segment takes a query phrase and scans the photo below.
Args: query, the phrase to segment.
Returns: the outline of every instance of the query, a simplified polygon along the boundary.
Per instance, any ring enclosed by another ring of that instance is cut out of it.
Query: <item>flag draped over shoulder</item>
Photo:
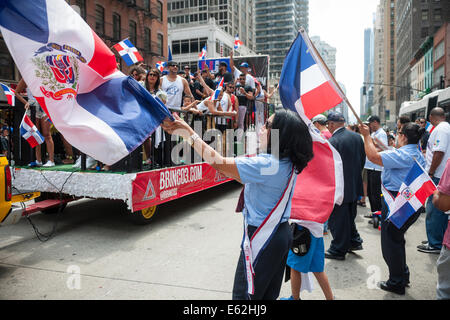
[[[437,188],[431,179],[422,167],[416,161],[401,186],[395,200],[390,193],[382,186],[383,197],[389,210],[389,214],[387,218],[399,229],[403,226],[408,219],[424,205],[428,197],[433,194]]]
[[[0,30],[11,54],[31,92],[56,127],[70,144],[92,157],[106,164],[112,164],[118,161],[140,146],[170,113],[166,107],[155,99],[136,81],[117,70],[115,57],[113,53],[86,23],[65,1],[55,0],[2,0],[0,4]]]
[[[292,45],[286,57],[282,70],[279,87],[280,97],[284,108],[297,112],[308,126],[313,142],[314,157],[298,177],[294,191],[292,201],[291,219],[296,220],[323,223],[328,219],[335,205],[342,203],[344,191],[343,170],[341,157],[331,144],[321,137],[319,132],[309,120],[318,114],[334,107],[342,101],[342,97],[325,70],[316,54],[306,33],[300,31],[296,39]]]

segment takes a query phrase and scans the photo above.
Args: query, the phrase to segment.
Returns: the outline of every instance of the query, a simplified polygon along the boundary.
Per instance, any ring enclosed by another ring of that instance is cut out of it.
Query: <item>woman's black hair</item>
[[[406,136],[409,145],[410,144],[417,144],[425,133],[426,129],[415,123],[411,122],[410,122],[402,126],[401,132]]]
[[[299,116],[297,113],[289,110],[281,110],[276,112],[269,131],[278,130],[279,134],[279,140],[278,144],[279,148],[279,159],[288,158],[293,163],[296,173],[298,174],[306,167],[308,163],[313,157],[313,146],[312,139],[307,126]],[[271,139],[271,133],[268,131],[268,153],[272,153],[273,142]]]
[[[150,87],[148,79],[150,73],[153,73],[158,74],[158,78],[156,82],[155,83],[155,89],[156,93],[159,89],[160,85],[160,73],[158,69],[154,68],[150,68],[147,72],[145,79],[145,85],[146,89],[150,92]]]

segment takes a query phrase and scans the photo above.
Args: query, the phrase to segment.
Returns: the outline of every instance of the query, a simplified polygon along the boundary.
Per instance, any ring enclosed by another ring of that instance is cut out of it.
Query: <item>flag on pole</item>
[[[234,44],[234,50],[235,50],[239,49],[242,44],[243,46],[243,42],[239,39],[239,35],[237,34],[236,33]]]
[[[200,54],[199,55],[199,60],[206,60],[207,58],[207,46],[205,45],[202,50]]]
[[[46,140],[44,138],[41,134],[28,116],[29,115],[25,114],[20,125],[20,133],[23,138],[30,144],[31,148],[33,148],[41,144]]]
[[[156,68],[162,73],[167,66],[167,62],[160,61],[156,63]]]
[[[131,42],[129,39],[125,39],[118,43],[113,46],[113,47],[119,54],[126,63],[129,67],[130,66],[136,63],[144,60],[140,54],[137,49]]]
[[[343,101],[343,95],[337,86],[336,83],[326,71],[326,67],[322,65],[320,59],[314,49],[311,41],[305,32],[300,32],[292,45],[285,59],[285,67],[281,75],[280,82],[280,97],[284,96],[284,101],[282,100],[284,107],[305,115],[309,119],[317,115],[334,107]],[[281,83],[287,83],[292,84],[282,86]]]
[[[313,142],[314,157],[300,174],[297,180],[292,199],[291,219],[299,221],[310,221],[321,224],[327,221],[335,205],[340,205],[343,200],[344,188],[342,160],[339,154],[333,146],[321,136],[310,120],[314,116],[324,111],[332,108],[343,100],[328,79],[325,70],[321,65],[321,61],[316,57],[310,41],[304,30],[300,30],[286,57],[282,70],[279,86],[280,97],[284,108],[297,112],[308,126]],[[323,229],[320,230],[315,236],[323,234]]]
[[[170,46],[169,44],[168,49],[168,61],[172,61],[173,59]]]
[[[7,99],[8,104],[12,106],[15,106],[15,91],[9,87],[2,83],[0,83],[1,86]]]
[[[31,92],[57,129],[71,145],[97,160],[109,165],[114,164],[138,147],[150,136],[166,117],[171,117],[170,113],[164,105],[156,100],[136,81],[117,70],[115,55],[77,13],[65,1],[55,0],[2,0],[0,4],[0,29],[6,44],[19,70]]]
[[[420,164],[416,160],[401,186],[395,200],[392,195],[382,186],[383,197],[389,210],[388,218],[399,230],[409,218],[422,207],[429,196],[432,195],[437,188],[429,176]]]

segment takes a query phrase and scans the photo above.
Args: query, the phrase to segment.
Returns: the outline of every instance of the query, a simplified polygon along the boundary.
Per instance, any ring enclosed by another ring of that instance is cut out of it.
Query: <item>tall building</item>
[[[319,36],[313,36],[310,38],[315,47],[330,71],[334,75],[332,76],[336,77],[336,48],[333,47],[324,41],[321,40]]]
[[[282,1],[276,0],[258,0],[255,4],[256,28],[256,53],[267,54],[270,56],[270,73],[269,78],[277,81],[280,76],[285,57],[301,26],[308,32],[309,22],[309,0],[286,0]]]
[[[430,1],[418,0],[395,0],[396,14],[396,28],[397,46],[396,50],[397,70],[396,74],[398,87],[396,90],[396,111],[398,112],[402,102],[411,100],[411,72],[410,63],[421,46],[428,37],[432,37],[446,21],[450,21],[450,6],[447,0],[434,0]]]
[[[373,71],[374,65],[374,38],[373,31],[370,27],[364,30],[364,75],[363,75],[365,83],[362,92],[361,102],[360,109],[360,116],[363,117],[367,116],[368,108],[373,105],[373,95],[374,85],[373,87],[374,77]]]
[[[256,48],[254,22],[254,10],[255,0],[249,0],[245,1],[231,0],[167,0],[168,21],[172,28],[179,28],[188,27],[201,24],[208,24],[211,18],[214,18],[218,26],[228,34],[233,37],[238,33],[240,39],[246,46],[252,50]]]

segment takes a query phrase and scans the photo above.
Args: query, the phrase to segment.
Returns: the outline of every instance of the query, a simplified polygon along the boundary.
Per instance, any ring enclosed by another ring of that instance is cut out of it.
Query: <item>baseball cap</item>
[[[313,123],[318,122],[321,124],[325,124],[327,120],[327,117],[323,116],[325,115],[320,114],[316,116],[311,119],[312,124]]]
[[[249,66],[247,62],[243,62],[240,66],[240,68],[244,67],[245,68],[249,68]]]
[[[367,120],[370,123],[375,122],[375,121],[379,123],[381,123],[381,121],[379,117],[375,115],[370,116]]]
[[[327,117],[327,121],[338,122],[345,122],[345,118],[344,117],[341,113],[337,112],[330,112]]]

